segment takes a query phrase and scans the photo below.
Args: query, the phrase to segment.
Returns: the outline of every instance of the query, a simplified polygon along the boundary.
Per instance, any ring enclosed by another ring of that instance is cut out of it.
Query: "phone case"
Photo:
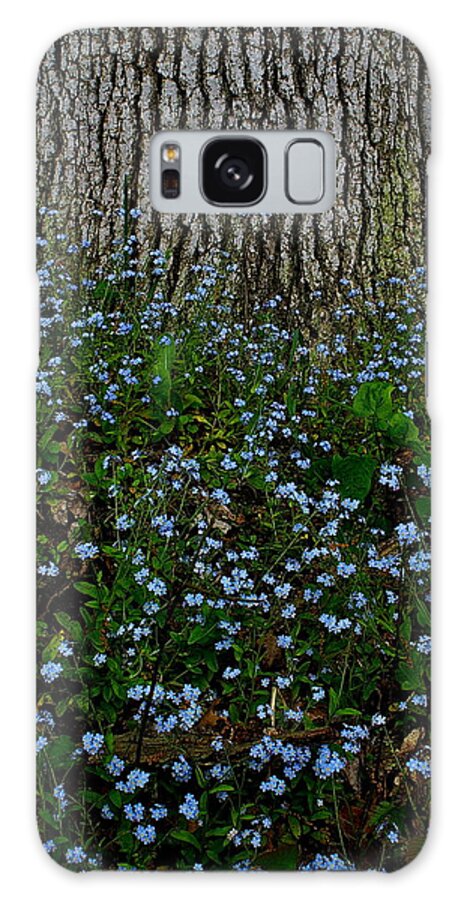
[[[37,102],[38,253],[41,309],[41,343],[38,376],[38,824],[43,845],[52,858],[69,869],[396,870],[416,856],[426,836],[430,786],[429,709],[429,428],[425,392],[426,165],[429,152],[430,83],[421,54],[406,37],[383,30],[311,28],[105,29],[70,33],[52,45],[41,63]],[[319,215],[160,215],[150,205],[148,161],[151,136],[167,129],[316,129],[333,134],[337,155],[337,197],[332,209]]]

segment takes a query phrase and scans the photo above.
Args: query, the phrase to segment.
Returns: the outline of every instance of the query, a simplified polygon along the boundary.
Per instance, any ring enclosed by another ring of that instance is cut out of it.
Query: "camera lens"
[[[219,175],[226,187],[235,190],[242,190],[250,184],[253,177],[250,173],[248,166],[245,160],[229,157],[225,157],[222,162],[218,159]]]
[[[265,186],[265,151],[261,144],[254,139],[240,138],[219,138],[211,141],[205,146],[202,156],[202,190],[207,200],[212,203],[222,205],[251,205],[259,201],[263,195]]]

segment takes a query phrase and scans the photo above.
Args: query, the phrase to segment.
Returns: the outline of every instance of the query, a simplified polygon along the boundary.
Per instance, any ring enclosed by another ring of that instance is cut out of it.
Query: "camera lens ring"
[[[254,138],[222,135],[209,140],[202,149],[200,167],[200,189],[207,202],[220,206],[250,206],[259,202],[264,195],[267,185],[267,156],[264,146]]]

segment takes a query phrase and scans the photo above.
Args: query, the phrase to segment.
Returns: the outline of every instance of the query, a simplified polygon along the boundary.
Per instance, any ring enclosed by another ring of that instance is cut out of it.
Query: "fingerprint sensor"
[[[320,202],[324,192],[324,148],[317,140],[296,140],[287,148],[286,157],[286,191],[288,199],[297,204],[308,204]]]

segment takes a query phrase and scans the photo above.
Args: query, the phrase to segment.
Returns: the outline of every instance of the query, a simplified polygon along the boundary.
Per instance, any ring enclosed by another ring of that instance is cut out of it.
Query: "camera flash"
[[[180,156],[179,146],[175,144],[165,144],[162,149],[162,158],[164,162],[169,163],[174,163],[178,161]]]

